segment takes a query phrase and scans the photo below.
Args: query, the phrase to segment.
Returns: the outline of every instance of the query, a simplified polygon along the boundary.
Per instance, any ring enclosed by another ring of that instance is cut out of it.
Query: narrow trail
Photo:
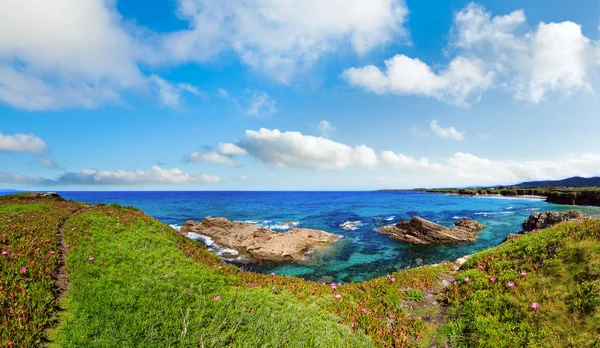
[[[63,295],[68,289],[68,273],[66,267],[66,257],[68,250],[68,246],[66,243],[64,236],[64,227],[67,221],[74,215],[78,213],[82,209],[77,209],[79,210],[74,211],[59,224],[58,233],[58,239],[60,247],[59,251],[60,261],[60,265],[55,275],[55,285],[58,289],[57,300],[60,300]]]

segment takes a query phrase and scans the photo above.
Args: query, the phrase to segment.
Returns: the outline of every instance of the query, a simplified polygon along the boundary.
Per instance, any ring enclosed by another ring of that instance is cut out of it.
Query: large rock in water
[[[544,229],[565,221],[580,220],[586,220],[592,218],[588,215],[580,212],[581,211],[573,210],[562,212],[535,212],[531,214],[527,220],[523,222],[522,227],[523,231],[528,232],[539,229]]]
[[[426,220],[418,217],[412,217],[411,221],[402,221],[395,225],[381,227],[378,231],[387,235],[394,239],[413,244],[451,244],[470,243],[475,242],[477,236],[476,232],[486,227],[476,221],[467,219],[462,219],[455,223],[455,227],[449,228]]]
[[[271,229],[246,223],[234,222],[224,218],[214,217],[206,217],[201,222],[188,220],[181,229],[180,232],[193,232],[209,237],[219,246],[235,250],[242,254],[256,260],[273,261],[289,261],[296,262],[301,260],[313,248],[329,244],[341,238],[341,236],[318,230],[299,228],[293,228],[286,232],[276,232]]]

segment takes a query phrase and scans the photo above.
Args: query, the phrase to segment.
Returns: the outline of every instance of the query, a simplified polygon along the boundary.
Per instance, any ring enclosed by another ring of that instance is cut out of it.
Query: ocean
[[[138,208],[176,229],[189,220],[200,220],[206,216],[220,216],[235,221],[243,221],[272,228],[283,233],[288,227],[282,223],[292,221],[299,227],[317,229],[345,236],[342,240],[310,255],[300,263],[243,263],[232,261],[247,270],[295,276],[318,281],[355,282],[385,275],[398,270],[459,258],[500,244],[508,234],[520,231],[521,224],[533,211],[562,211],[575,208],[591,214],[600,214],[600,207],[578,207],[550,204],[541,199],[497,197],[464,197],[417,192],[174,192],[83,192],[64,191],[59,193],[65,198],[93,203],[116,203]],[[381,226],[396,223],[412,216],[418,216],[448,226],[463,217],[476,220],[489,227],[480,233],[478,240],[474,244],[460,245],[412,245],[398,242],[373,230]],[[211,245],[212,250],[219,253],[218,247]],[[344,224],[352,229],[343,229]]]

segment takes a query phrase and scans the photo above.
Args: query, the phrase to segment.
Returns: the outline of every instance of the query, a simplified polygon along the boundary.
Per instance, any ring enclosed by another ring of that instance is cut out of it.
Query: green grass
[[[56,298],[58,290],[55,286],[54,274],[60,262],[58,239],[58,228],[60,223],[79,207],[77,203],[64,202],[56,203],[52,206],[34,201],[11,197],[0,201],[0,346],[29,346],[40,345],[45,340],[44,331],[55,321],[54,314],[58,304]]]
[[[447,296],[450,306],[452,342],[455,346],[515,347],[520,346],[600,346],[600,220],[592,220],[581,224],[577,222],[564,223],[543,231],[527,235],[476,255],[469,260],[457,276],[457,285],[448,289]],[[533,303],[539,303],[539,309],[532,308]],[[508,286],[509,282],[516,284],[512,288]],[[493,283],[490,278],[497,279]]]
[[[267,289],[251,289],[239,287],[236,279],[194,262],[180,252],[172,229],[137,211],[110,207],[97,207],[77,215],[68,221],[66,237],[69,248],[67,263],[70,281],[70,288],[65,301],[66,309],[62,322],[52,337],[57,346],[71,347],[116,346],[144,346],[269,347],[279,346],[298,347],[312,346],[335,347],[369,346],[366,336],[352,333],[348,327],[338,324],[338,318],[317,306],[300,302],[292,296],[285,294],[276,295]]]
[[[599,346],[600,322],[600,220],[566,223],[519,238],[475,255],[456,273],[450,264],[420,267],[363,282],[332,286],[297,278],[246,272],[223,262],[199,243],[184,237],[169,227],[133,208],[114,205],[95,206],[52,199],[21,199],[0,199],[0,248],[10,254],[0,259],[0,346],[104,347],[109,346],[284,347],[441,346],[477,347],[566,346]],[[69,245],[66,262],[70,290],[58,302],[55,275],[60,264],[59,249],[59,226],[64,222],[64,241]],[[457,283],[441,291],[440,279],[451,280],[455,275]],[[445,306],[438,305],[432,296],[440,292]],[[539,303],[539,309],[531,308],[532,303]]]

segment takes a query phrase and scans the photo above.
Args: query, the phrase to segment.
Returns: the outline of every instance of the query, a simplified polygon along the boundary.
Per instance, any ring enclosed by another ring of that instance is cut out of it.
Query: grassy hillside
[[[105,346],[303,347],[418,346],[487,346],[564,345],[587,346],[597,344],[600,325],[598,285],[600,274],[600,223],[596,221],[566,224],[525,236],[474,256],[457,273],[451,264],[418,268],[361,283],[335,285],[312,282],[297,278],[244,272],[223,262],[200,245],[136,209],[116,206],[90,206],[79,203],[48,199],[27,199],[22,197],[0,199],[0,249],[8,252],[0,260],[0,346],[27,346],[45,344],[58,347]],[[67,280],[68,291],[61,294],[61,279]]]

